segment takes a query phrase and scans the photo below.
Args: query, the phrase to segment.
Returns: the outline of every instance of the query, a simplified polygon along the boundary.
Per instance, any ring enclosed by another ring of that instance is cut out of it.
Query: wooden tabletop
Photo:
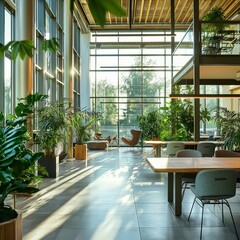
[[[164,141],[152,140],[148,140],[143,142],[146,144],[150,144],[161,145],[167,145],[169,143],[174,142],[172,141]],[[173,141],[175,142],[182,142],[186,145],[196,145],[201,142],[205,142],[207,141]],[[214,143],[216,145],[223,145],[224,143],[224,141],[208,141]]]
[[[147,162],[154,172],[180,172],[199,172],[200,170],[211,169],[235,168],[238,171],[240,171],[240,158],[226,157],[211,157],[209,158],[203,157],[199,158],[147,158]]]

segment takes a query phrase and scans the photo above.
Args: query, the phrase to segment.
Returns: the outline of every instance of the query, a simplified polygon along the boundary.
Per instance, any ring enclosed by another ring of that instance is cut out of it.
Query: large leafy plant
[[[178,99],[167,103],[165,107],[162,107],[156,110],[147,112],[143,115],[138,117],[138,124],[139,128],[143,131],[142,134],[144,140],[148,140],[154,138],[158,138],[162,140],[191,140],[193,134],[194,128],[194,117],[193,104],[191,100],[187,99],[182,100]],[[206,109],[200,108],[200,121],[206,121],[210,120],[210,112]]]
[[[6,116],[6,118],[3,113],[0,113],[0,223],[14,218],[17,216],[17,212],[9,206],[4,205],[7,196],[14,191],[32,193],[39,190],[31,185],[32,180],[35,179],[35,175],[30,168],[35,165],[36,161],[38,161],[43,154],[40,152],[34,153],[28,148],[26,144],[29,139],[29,136],[27,127],[29,118],[33,112],[32,108],[33,108],[35,102],[41,100],[45,96],[38,94],[30,95],[20,100],[25,101],[18,104],[15,109],[15,114]]]
[[[146,112],[146,113],[140,116],[137,116],[138,125],[141,130],[142,130],[141,139],[144,140],[151,140],[155,138],[159,138],[162,130],[162,118],[159,109],[154,109],[156,110]]]
[[[11,58],[14,60],[16,60],[18,56],[23,60],[25,57],[26,56],[31,57],[29,58],[33,57],[33,51],[36,49],[32,40],[23,40],[19,41],[11,41],[1,47],[0,48],[0,58],[2,58],[3,57],[5,52],[9,50],[11,54]],[[42,51],[45,52],[49,51],[52,52],[56,52],[59,47],[59,43],[57,38],[52,38],[48,40],[47,39],[43,41],[41,48]]]
[[[95,0],[87,0],[90,9],[96,22],[101,26],[103,27],[105,25],[106,21],[106,16],[107,12],[114,14],[116,16],[122,16],[126,14],[125,10],[122,8],[120,2],[117,0],[107,0],[103,1]],[[32,57],[33,55],[33,51],[36,49],[32,40],[29,40],[25,39],[27,40],[15,41],[11,41],[1,47],[0,48],[0,58],[4,56],[4,52],[10,50],[11,56],[11,57],[14,61],[19,56],[22,60],[26,57],[24,56]],[[45,52],[48,51],[52,52],[56,52],[59,47],[59,42],[57,38],[53,37],[53,38],[44,40],[41,47],[41,50]],[[75,0],[70,0],[70,8],[73,13],[74,10]]]
[[[221,136],[224,141],[224,147],[229,150],[236,151],[240,151],[240,113],[237,113],[234,111],[227,110],[226,108],[220,108],[216,110],[216,115],[215,113],[214,118],[219,127]]]
[[[69,128],[69,111],[71,108],[71,103],[67,100],[61,100],[52,102],[46,101],[42,106],[37,109],[38,119],[38,132],[36,137],[36,141],[44,152],[46,157],[55,157],[55,149],[59,142],[64,142]]]

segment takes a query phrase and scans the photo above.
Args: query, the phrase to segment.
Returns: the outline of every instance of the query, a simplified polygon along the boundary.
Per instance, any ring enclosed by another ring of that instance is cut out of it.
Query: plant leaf
[[[95,20],[98,24],[103,27],[105,25],[106,21],[106,13],[109,12],[117,16],[121,16],[125,15],[125,11],[121,6],[120,2],[117,0],[110,0],[106,1],[102,0],[88,0],[88,4],[91,12]]]

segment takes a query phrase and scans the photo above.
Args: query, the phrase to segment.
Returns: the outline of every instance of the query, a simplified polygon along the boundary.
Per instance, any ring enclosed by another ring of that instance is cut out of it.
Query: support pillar
[[[200,68],[199,64],[200,64],[199,58],[201,53],[200,50],[200,33],[199,12],[199,0],[193,0],[193,23],[194,39],[193,48],[194,52],[193,61],[194,65],[193,66],[193,78],[194,94],[199,94],[200,92]],[[200,100],[198,99],[194,99],[194,140],[199,142],[200,138]]]
[[[16,20],[15,24],[16,28],[16,40],[34,40],[34,30],[35,32],[34,23],[34,0],[16,0]],[[17,102],[17,98],[21,98],[26,96],[31,93],[32,93],[33,89],[33,59],[26,56],[24,60],[22,60],[18,57],[16,61],[16,65],[15,78],[16,79],[15,86],[15,93],[16,99],[15,105]]]
[[[73,21],[72,14],[70,10],[70,1],[64,1],[64,53],[64,98],[70,100],[72,105],[73,95],[73,75],[72,77],[73,51],[72,37],[73,33],[72,30]],[[67,148],[68,155],[71,159],[73,156],[73,146],[72,133],[71,133],[69,138],[68,145],[68,150]]]

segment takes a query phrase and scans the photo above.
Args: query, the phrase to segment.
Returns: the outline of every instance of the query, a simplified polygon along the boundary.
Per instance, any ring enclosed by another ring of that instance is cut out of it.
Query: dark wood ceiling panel
[[[171,6],[170,7],[171,0],[119,0],[123,8],[126,9],[126,16],[120,17],[116,17],[111,14],[106,15],[107,20],[106,22],[105,29],[155,29],[161,27],[170,29],[170,22],[171,18],[170,14]],[[240,0],[199,0],[199,16],[200,20],[210,11],[212,7],[217,6],[222,8],[225,14],[226,19],[231,19],[236,13],[240,12]],[[184,28],[188,26],[192,22],[193,16],[193,0],[175,0],[175,23],[176,27]],[[95,22],[92,16],[88,6],[86,0],[78,0],[82,8],[87,20],[90,29],[101,29]]]

